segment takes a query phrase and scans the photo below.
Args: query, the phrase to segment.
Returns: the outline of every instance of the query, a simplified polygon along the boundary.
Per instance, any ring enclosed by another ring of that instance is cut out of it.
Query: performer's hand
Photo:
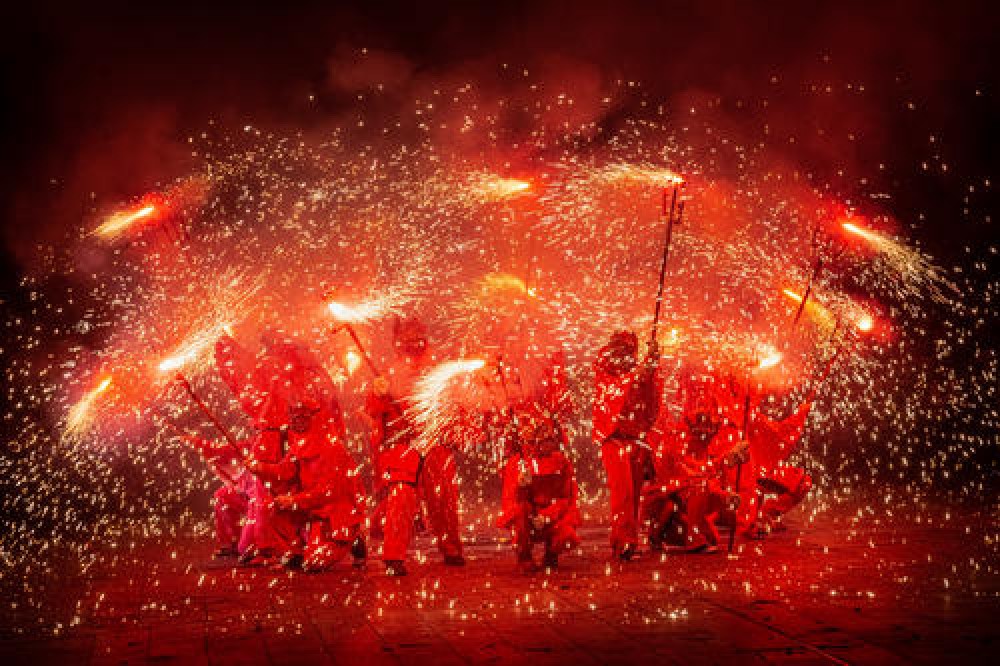
[[[532,517],[532,523],[535,529],[540,530],[544,528],[548,523],[548,517],[541,515],[536,515]]]
[[[649,343],[646,361],[650,367],[654,367],[658,365],[660,357],[660,353],[658,341],[654,338]]]
[[[274,505],[278,510],[295,510],[295,501],[292,495],[279,495],[274,498]]]
[[[384,376],[380,375],[373,380],[373,392],[378,396],[383,397],[389,394],[389,380]]]

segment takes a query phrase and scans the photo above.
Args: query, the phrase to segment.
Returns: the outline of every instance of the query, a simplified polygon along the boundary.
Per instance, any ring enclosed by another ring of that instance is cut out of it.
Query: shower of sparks
[[[474,389],[475,373],[485,367],[485,361],[481,359],[464,359],[443,362],[428,371],[417,380],[410,397],[411,405],[408,411],[418,428],[417,446],[425,452],[432,446],[462,438],[454,431],[465,425],[464,419],[467,415],[456,409],[457,402],[456,398],[460,395],[468,396]]]
[[[628,181],[640,182],[656,186],[665,187],[683,184],[685,179],[680,175],[669,169],[653,166],[619,163],[610,165],[599,170],[594,174],[597,180],[610,183]]]
[[[66,438],[78,437],[88,430],[94,414],[94,406],[99,397],[111,387],[113,381],[111,377],[106,377],[96,386],[85,394],[70,410],[67,417],[63,434]]]
[[[215,324],[206,330],[198,331],[186,340],[167,357],[158,364],[158,370],[164,374],[178,371],[187,366],[200,365],[211,361],[207,353],[222,334],[231,329],[229,323]]]
[[[923,253],[902,241],[863,227],[851,222],[842,222],[841,226],[847,232],[861,239],[876,252],[888,265],[889,269],[899,273],[901,283],[904,287],[913,290],[912,295],[920,297],[925,291],[933,300],[947,304],[957,292],[955,285],[944,277],[937,266]]]

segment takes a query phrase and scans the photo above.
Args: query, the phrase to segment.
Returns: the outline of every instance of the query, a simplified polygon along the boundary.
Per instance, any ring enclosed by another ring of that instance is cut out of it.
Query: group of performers
[[[336,399],[311,383],[307,365],[291,351],[283,357],[281,341],[272,340],[264,363],[224,334],[214,349],[219,373],[253,424],[255,435],[243,441],[188,438],[225,482],[215,495],[215,521],[220,557],[234,557],[246,566],[281,565],[311,572],[326,570],[349,556],[361,567],[368,556],[367,537],[382,535],[382,557],[387,575],[405,576],[407,555],[418,520],[430,530],[447,566],[465,565],[459,520],[456,451],[444,441],[428,448],[415,446],[419,431],[409,409],[414,382],[428,369],[430,358],[426,328],[412,318],[395,323],[392,364],[372,382],[361,410],[369,424],[374,480],[374,513],[367,517],[368,495],[356,462],[347,450],[345,424]],[[649,549],[708,554],[719,550],[718,524],[728,524],[740,539],[759,538],[779,525],[781,516],[803,499],[812,484],[808,473],[785,462],[800,441],[810,406],[808,399],[790,418],[775,422],[762,415],[748,387],[716,372],[688,372],[677,382],[680,417],[664,407],[664,387],[656,345],[640,360],[636,335],[628,331],[615,334],[596,357],[592,436],[606,470],[610,504],[612,556],[625,561],[635,558],[644,542]],[[579,546],[578,488],[564,424],[573,409],[562,366],[553,362],[540,396],[507,406],[499,415],[506,444],[501,464],[502,494],[497,526],[511,530],[519,570],[531,572],[539,567],[532,550],[542,543],[541,567],[556,568],[560,555]],[[642,526],[649,526],[645,541],[640,536]]]

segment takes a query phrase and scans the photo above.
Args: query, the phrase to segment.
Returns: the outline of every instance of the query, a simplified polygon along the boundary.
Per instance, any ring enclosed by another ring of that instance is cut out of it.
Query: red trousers
[[[619,555],[628,546],[639,547],[639,518],[641,491],[644,481],[644,470],[648,467],[649,452],[635,440],[612,438],[604,442],[601,449],[602,459],[607,475],[610,499],[611,523],[611,532],[610,539],[612,551]]]
[[[220,547],[230,547],[238,542],[248,507],[247,500],[238,490],[227,484],[220,487],[214,494],[214,514],[216,541]]]
[[[459,530],[457,472],[455,461],[451,449],[437,445],[429,451],[424,461],[417,483],[395,482],[390,483],[385,501],[383,560],[403,560],[413,537],[414,520],[422,500],[426,509],[426,518],[441,553],[446,556],[461,556],[462,550]]]
[[[321,571],[329,568],[346,557],[359,533],[358,527],[348,530],[343,529],[334,530],[329,522],[325,520],[312,520],[309,525],[308,536],[304,552],[303,568],[308,571]]]
[[[721,512],[727,509],[728,495],[716,482],[700,482],[683,488],[676,494],[680,499],[680,509],[679,516],[683,531],[685,545],[692,547],[705,544],[714,546],[719,544],[719,536],[716,526],[716,520]]]

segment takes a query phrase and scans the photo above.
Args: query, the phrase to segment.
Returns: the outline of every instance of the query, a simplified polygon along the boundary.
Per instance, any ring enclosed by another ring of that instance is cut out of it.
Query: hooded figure
[[[544,543],[543,565],[550,570],[557,566],[559,554],[579,544],[576,528],[581,522],[577,505],[578,491],[572,464],[561,449],[562,439],[560,428],[549,412],[536,404],[520,410],[514,415],[517,430],[518,450],[507,460],[502,473],[503,488],[501,513],[497,522],[498,527],[512,529],[519,569],[528,572],[536,570],[532,552],[534,543]]]
[[[412,444],[416,435],[414,422],[407,414],[408,397],[416,380],[426,368],[429,359],[426,329],[417,319],[397,320],[394,326],[394,344],[396,360],[386,375],[375,379],[364,410],[371,422],[371,447],[374,459],[376,493],[381,496],[376,512],[376,521],[381,522],[384,535],[383,557],[388,575],[406,575],[404,560],[413,536],[415,519],[420,509],[421,499],[425,506],[427,519],[446,564],[458,566],[464,565],[459,529],[458,508],[457,469],[452,450],[444,445],[433,446],[424,457]]]
[[[626,561],[632,558],[638,546],[640,497],[642,485],[650,470],[650,452],[645,438],[656,417],[658,405],[655,382],[655,364],[659,357],[655,344],[651,345],[648,360],[640,366],[637,359],[638,345],[635,333],[624,331],[613,334],[608,345],[600,350],[595,366],[595,392],[593,410],[593,440],[601,449],[601,457],[608,477],[611,517],[611,546],[613,554]]]

